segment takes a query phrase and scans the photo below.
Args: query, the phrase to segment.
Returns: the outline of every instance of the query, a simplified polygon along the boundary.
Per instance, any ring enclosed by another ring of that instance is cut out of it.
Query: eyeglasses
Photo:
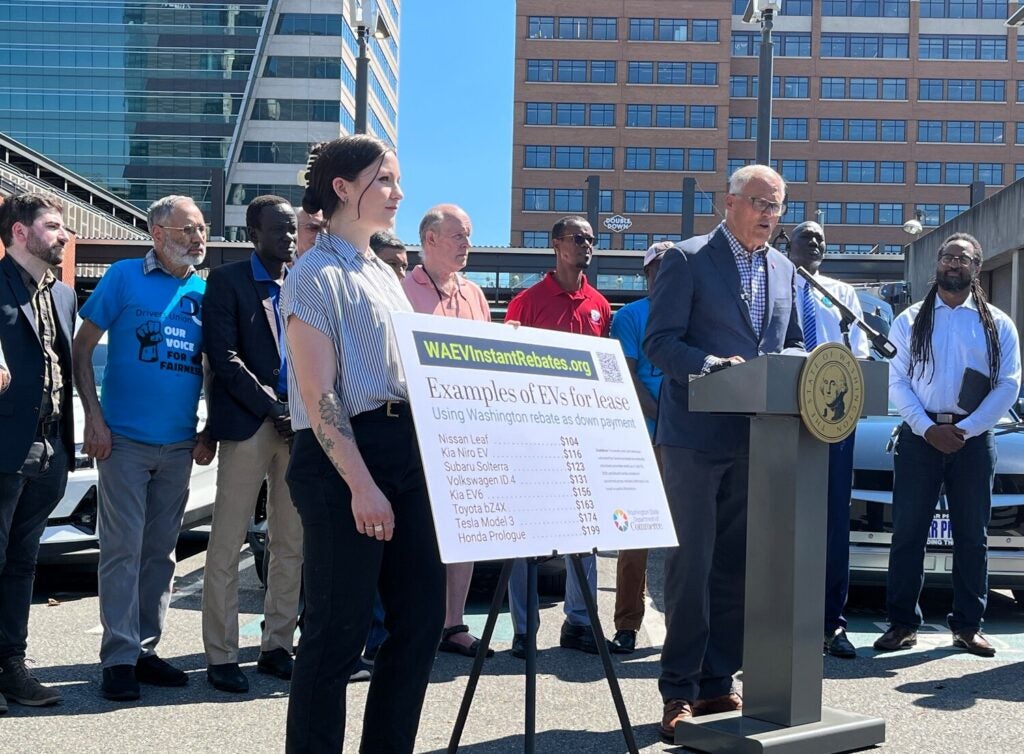
[[[180,227],[161,225],[157,226],[165,229],[181,231],[187,236],[192,236],[195,232],[202,236],[206,236],[209,228],[206,224],[187,224]]]
[[[946,267],[952,267],[955,261],[957,267],[968,267],[977,263],[977,259],[969,255],[958,255],[942,254],[939,258],[939,262]]]
[[[738,193],[734,193],[733,196],[741,197],[747,199],[755,210],[762,213],[767,212],[773,216],[780,216],[785,214],[787,210],[786,203],[773,202],[759,197],[753,197]]]
[[[596,240],[594,236],[581,233],[577,233],[573,234],[569,234],[557,237],[557,240],[563,240],[571,238],[577,246],[583,247],[584,246],[589,246],[594,247]]]

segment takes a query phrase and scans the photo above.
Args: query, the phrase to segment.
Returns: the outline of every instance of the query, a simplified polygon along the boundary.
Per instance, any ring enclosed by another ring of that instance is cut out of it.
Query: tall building
[[[259,193],[278,193],[296,202],[302,197],[297,178],[312,144],[354,131],[355,70],[358,44],[348,19],[350,0],[262,0],[255,2],[124,0],[5,0],[0,5],[0,131],[140,207],[172,192],[194,197],[210,220],[223,219],[228,238],[244,237],[244,206]],[[370,40],[368,131],[394,144],[397,140],[397,106],[400,0],[379,0],[379,11],[391,37]]]
[[[901,226],[920,212],[924,226],[937,226],[968,208],[970,183],[981,180],[992,190],[1024,176],[1024,61],[1024,40],[1003,24],[1016,4],[1000,0],[782,0],[782,14],[776,17],[772,162],[790,184],[785,227],[816,218],[825,225],[831,253],[898,253],[912,239]],[[599,240],[604,248],[643,249],[656,240],[680,238],[683,178],[696,179],[696,232],[708,232],[722,217],[728,174],[753,160],[755,151],[760,26],[741,22],[747,0],[517,0],[511,244],[547,248],[551,224],[561,214],[586,212],[586,176],[601,177]],[[616,214],[630,221],[628,229],[613,234],[603,222]]]

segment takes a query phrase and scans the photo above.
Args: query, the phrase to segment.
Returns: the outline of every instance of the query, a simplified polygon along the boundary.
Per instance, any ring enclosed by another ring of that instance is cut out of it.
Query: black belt
[[[931,420],[937,424],[943,425],[948,424],[955,424],[969,416],[969,414],[945,413],[935,413],[926,411],[926,413]]]
[[[60,418],[57,414],[40,420],[37,426],[37,432],[36,436],[40,438],[54,437],[58,435],[60,430]]]
[[[352,420],[365,419],[398,419],[411,417],[411,409],[409,403],[404,401],[387,401],[376,409],[358,414]]]

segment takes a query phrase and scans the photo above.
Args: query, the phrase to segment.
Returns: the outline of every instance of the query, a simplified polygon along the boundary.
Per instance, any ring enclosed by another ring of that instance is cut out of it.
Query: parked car
[[[97,563],[99,554],[97,533],[98,475],[95,460],[82,455],[84,416],[76,389],[74,394],[76,469],[69,475],[65,494],[50,516],[40,541],[39,562],[44,564],[77,563]],[[209,466],[193,465],[189,496],[181,530],[189,530],[211,522],[215,495],[217,463],[215,459]],[[104,333],[94,351],[93,364],[98,392],[106,365],[107,349],[107,337]],[[199,406],[200,427],[206,422],[205,402],[201,400]]]
[[[884,583],[887,574],[892,532],[892,502],[893,472],[892,455],[885,450],[894,428],[902,422],[894,409],[886,417],[866,417],[858,423],[855,451],[854,476],[850,514],[850,560],[851,580],[857,583]],[[1009,412],[995,429],[998,454],[993,494],[993,508],[988,530],[990,589],[1011,589],[1018,603],[1024,607],[1024,426],[1022,422],[1017,408]],[[938,498],[925,558],[925,577],[927,585],[950,586],[953,561],[952,535],[944,490]]]

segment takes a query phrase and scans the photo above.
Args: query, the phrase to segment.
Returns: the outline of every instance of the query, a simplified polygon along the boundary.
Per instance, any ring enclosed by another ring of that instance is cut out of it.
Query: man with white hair
[[[419,228],[422,261],[402,280],[406,294],[415,312],[487,322],[491,320],[488,302],[481,288],[458,273],[467,265],[471,244],[472,223],[466,212],[454,204],[442,204],[429,209],[421,220]],[[470,634],[463,615],[474,565],[470,562],[446,565],[446,618],[439,651],[474,656],[480,641]],[[493,655],[493,650],[488,650],[488,656]]]
[[[300,256],[313,247],[316,243],[317,238],[324,226],[323,212],[319,211],[311,215],[301,208],[297,209],[297,226],[296,257]]]
[[[651,363],[664,372],[655,439],[661,450],[665,486],[679,544],[668,556],[665,575],[666,629],[659,684],[664,704],[660,736],[672,743],[676,724],[695,716],[742,709],[742,700],[733,688],[733,676],[742,662],[743,642],[749,419],[741,416],[692,413],[688,407],[688,383],[691,375],[704,374],[790,347],[803,347],[802,335],[794,303],[795,266],[768,242],[785,207],[785,182],[767,166],[753,164],[733,173],[725,200],[725,221],[708,235],[687,240],[665,254],[653,293],[643,347]]]
[[[204,465],[212,461],[215,450],[196,430],[198,401],[203,383],[202,312],[205,282],[194,269],[205,260],[207,228],[201,211],[190,197],[168,196],[154,202],[147,214],[154,247],[141,259],[125,259],[112,264],[81,310],[82,324],[73,344],[74,376],[85,416],[83,452],[97,460],[99,482],[98,525],[100,555],[98,574],[100,614],[103,634],[100,651],[103,696],[116,702],[140,698],[139,682],[162,686],[185,686],[189,677],[154,653],[163,629],[175,565],[174,551],[187,499],[193,460]],[[108,333],[107,360],[102,387],[102,402],[98,400],[92,363],[93,352],[104,332]]]

